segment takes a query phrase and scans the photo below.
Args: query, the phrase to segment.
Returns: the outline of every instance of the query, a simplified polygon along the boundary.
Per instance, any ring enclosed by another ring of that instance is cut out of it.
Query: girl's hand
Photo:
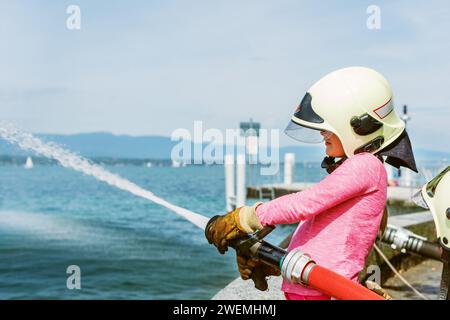
[[[223,254],[228,250],[229,243],[247,234],[252,233],[263,228],[255,212],[256,208],[260,203],[257,203],[252,206],[244,206],[236,209],[224,215],[213,217],[205,232],[209,243],[215,245],[220,253]]]
[[[245,280],[252,279],[257,289],[264,291],[268,289],[268,286],[266,278],[268,276],[280,276],[280,271],[269,266],[261,262],[260,260],[252,258],[247,258],[238,254],[237,255],[237,261],[238,269],[242,279]]]

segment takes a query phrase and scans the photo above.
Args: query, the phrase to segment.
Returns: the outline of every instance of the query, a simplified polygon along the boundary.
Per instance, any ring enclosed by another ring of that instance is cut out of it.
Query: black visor
[[[325,121],[313,110],[312,103],[312,98],[311,94],[307,92],[301,101],[294,114],[293,119],[289,123],[285,130],[285,134],[294,139],[301,142],[308,143],[318,143],[322,142],[325,138],[320,134],[321,129],[310,127],[304,124],[300,125],[295,120],[295,118],[312,124],[320,124]]]
[[[311,94],[307,92],[305,95],[297,108],[296,112],[294,113],[294,117],[308,122],[317,123],[322,123],[325,121],[313,110],[312,103],[312,98]]]

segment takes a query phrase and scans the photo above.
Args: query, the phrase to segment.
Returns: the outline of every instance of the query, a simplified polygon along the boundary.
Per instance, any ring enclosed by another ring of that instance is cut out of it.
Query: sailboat
[[[182,162],[177,160],[172,160],[172,167],[177,168],[181,166]]]
[[[26,162],[24,166],[26,169],[30,169],[34,167],[32,159],[29,155],[26,160]]]

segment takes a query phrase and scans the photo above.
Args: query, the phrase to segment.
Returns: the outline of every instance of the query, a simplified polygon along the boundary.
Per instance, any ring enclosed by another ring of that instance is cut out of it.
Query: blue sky
[[[177,128],[193,129],[193,120],[203,120],[206,128],[233,128],[241,121],[251,117],[269,128],[284,128],[291,114],[309,86],[326,73],[343,66],[360,65],[372,67],[384,74],[393,85],[397,108],[408,103],[412,118],[409,129],[414,146],[449,152],[450,84],[450,3],[446,1],[293,1],[196,1],[49,1],[0,1],[0,119],[14,122],[28,131],[46,133],[70,133],[100,131],[136,135],[169,135]],[[81,30],[71,31],[66,28],[66,9],[72,3],[81,7]],[[366,8],[373,3],[381,8],[381,30],[369,30],[366,26]],[[287,138],[283,138],[282,144],[296,144]]]

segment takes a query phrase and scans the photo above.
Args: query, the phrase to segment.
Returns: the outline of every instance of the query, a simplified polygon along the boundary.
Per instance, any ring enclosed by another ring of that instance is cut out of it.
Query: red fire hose
[[[285,255],[281,262],[281,273],[284,279],[292,283],[298,283],[307,285],[323,293],[340,300],[385,300],[384,298],[365,287],[335,272],[318,265],[307,255],[297,248],[291,251]]]
[[[384,298],[363,286],[319,265],[315,265],[311,270],[309,274],[308,285],[328,295],[340,300],[384,300]]]

